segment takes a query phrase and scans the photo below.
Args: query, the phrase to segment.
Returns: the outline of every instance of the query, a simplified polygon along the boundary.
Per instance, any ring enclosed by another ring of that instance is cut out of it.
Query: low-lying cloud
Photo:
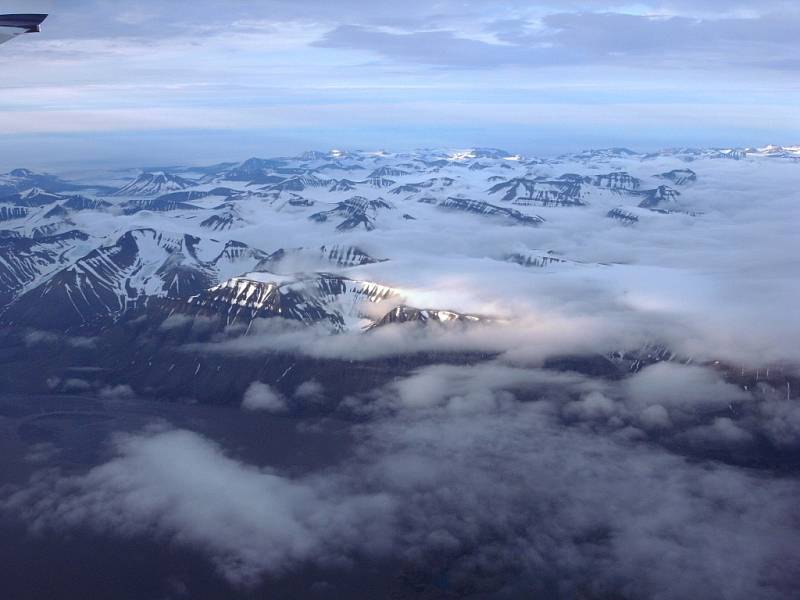
[[[245,392],[242,402],[242,408],[249,411],[262,411],[272,413],[278,413],[285,412],[288,407],[286,399],[277,391],[267,384],[256,381],[251,384]]]
[[[67,476],[46,472],[5,496],[3,508],[25,518],[36,532],[85,528],[126,536],[157,535],[178,544],[202,549],[232,583],[252,585],[264,574],[281,574],[309,563],[337,567],[368,559],[432,569],[456,593],[479,586],[488,598],[527,595],[567,598],[580,594],[672,599],[701,595],[707,598],[789,598],[800,576],[795,556],[800,534],[793,510],[800,486],[795,479],[772,478],[707,460],[688,461],[629,431],[633,426],[619,421],[614,432],[581,425],[625,417],[624,407],[641,407],[642,397],[660,407],[685,406],[687,387],[665,388],[665,373],[643,373],[634,386],[604,382],[578,375],[488,365],[477,367],[430,367],[345,404],[347,409],[375,405],[368,422],[355,428],[356,441],[352,456],[325,470],[291,475],[242,461],[207,438],[186,430],[157,429],[113,438],[114,457],[83,474]],[[717,415],[706,424],[688,423],[678,433],[716,444],[746,443],[745,421]],[[678,367],[711,393],[718,393],[720,383],[690,367]]]

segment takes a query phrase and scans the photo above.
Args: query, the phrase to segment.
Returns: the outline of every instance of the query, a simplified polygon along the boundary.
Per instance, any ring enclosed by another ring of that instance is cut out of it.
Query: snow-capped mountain
[[[313,175],[300,175],[287,178],[279,182],[265,188],[266,191],[277,191],[282,192],[286,191],[297,192],[303,191],[309,188],[317,188],[328,187],[335,184],[334,180],[320,178]]]
[[[390,311],[383,317],[371,326],[370,329],[374,329],[393,324],[401,324],[412,323],[421,325],[436,324],[438,325],[473,324],[481,323],[487,319],[476,315],[469,315],[447,310],[429,309],[419,309],[407,306],[398,306]]]
[[[28,208],[36,208],[55,203],[67,198],[59,194],[48,192],[40,188],[31,188],[24,191],[0,198],[0,203],[5,203]]]
[[[109,318],[116,318],[129,311],[144,307],[151,298],[184,298],[202,291],[236,273],[251,269],[266,257],[265,253],[234,241],[223,242],[182,234],[167,233],[150,229],[138,229],[126,232],[113,243],[97,248],[56,273],[40,285],[29,290],[6,309],[2,319],[12,323],[62,328],[75,327]]]
[[[620,207],[612,208],[607,214],[607,217],[621,222],[627,225],[631,225],[639,222],[639,218],[632,210]]]
[[[462,161],[477,159],[503,159],[518,158],[505,150],[493,148],[473,148],[473,149],[458,151],[449,155],[449,160]]]
[[[635,194],[643,198],[638,206],[642,208],[657,209],[663,209],[664,207],[677,202],[677,198],[682,194],[669,186],[663,185],[653,189],[639,191]]]
[[[594,150],[552,158],[522,157],[501,149],[479,148],[454,152],[435,148],[411,152],[312,151],[293,158],[256,158],[206,167],[149,169],[108,196],[103,184],[73,183],[20,168],[0,177],[0,241],[2,245],[0,287],[4,322],[59,329],[113,321],[161,303],[205,309],[223,305],[223,296],[240,297],[235,277],[253,282],[265,299],[246,319],[266,315],[278,292],[282,303],[300,297],[311,304],[303,319],[340,323],[351,312],[331,309],[309,282],[373,281],[389,290],[395,263],[403,279],[412,268],[406,256],[420,242],[426,245],[425,261],[434,261],[451,249],[429,245],[451,226],[465,228],[463,244],[470,245],[470,230],[515,242],[475,251],[476,255],[546,273],[578,264],[589,270],[595,262],[570,261],[557,251],[506,250],[512,248],[556,247],[561,232],[588,226],[622,236],[703,213],[704,195],[699,182],[723,158],[737,158],[725,167],[795,164],[797,146],[718,149],[681,148],[643,154],[623,148]],[[389,307],[373,321],[436,320],[440,306],[421,311],[406,306],[390,317]]]
[[[34,188],[39,188],[51,192],[64,192],[81,190],[86,188],[86,186],[66,181],[56,176],[42,173],[37,173],[29,169],[19,168],[4,174],[0,174],[0,197],[2,197]]]
[[[184,190],[196,186],[196,182],[164,171],[152,173],[143,173],[136,178],[112,193],[111,196],[128,197],[142,197],[157,196],[177,191]]]
[[[675,169],[661,174],[656,177],[667,180],[671,182],[675,185],[681,186],[696,182],[697,180],[697,174],[690,169]]]
[[[237,227],[240,227],[246,224],[246,220],[241,216],[241,212],[235,203],[228,202],[214,208],[214,214],[206,218],[200,223],[201,227],[215,231],[228,231]]]
[[[201,167],[150,167],[116,194],[109,194],[108,182],[119,181],[119,171],[99,175],[96,184],[83,175],[80,184],[54,179],[62,188],[43,186],[35,173],[18,170],[0,198],[0,334],[14,337],[15,348],[24,347],[28,332],[42,330],[55,339],[95,339],[98,348],[80,359],[64,349],[64,364],[97,365],[143,393],[208,401],[238,401],[253,379],[294,387],[325,371],[339,391],[371,377],[402,373],[444,356],[457,362],[491,355],[498,347],[470,349],[472,343],[509,337],[514,345],[526,345],[525,327],[560,329],[562,320],[576,313],[589,323],[610,304],[623,321],[616,353],[548,361],[548,368],[620,374],[678,355],[668,351],[638,352],[643,340],[625,328],[653,321],[652,314],[670,310],[670,288],[685,290],[692,303],[713,273],[733,273],[741,260],[727,235],[752,222],[773,223],[779,235],[794,202],[797,161],[793,147],[784,148],[676,149],[645,154],[618,148],[552,157],[522,157],[506,151],[427,149],[411,152],[309,152],[296,157],[260,158]],[[427,344],[425,339],[467,339],[467,348]],[[369,352],[381,345],[380,357],[363,364],[348,357]],[[333,348],[346,348],[345,358],[329,359]],[[764,258],[777,269],[783,263],[774,254]],[[305,340],[326,338],[308,351]]]
[[[58,269],[70,264],[76,257],[75,252],[89,240],[88,234],[78,231],[71,231],[51,236],[41,236],[35,239],[19,235],[0,238],[0,311],[13,301],[19,294],[32,284],[42,280]]]
[[[457,211],[492,217],[498,217],[513,222],[524,225],[538,225],[545,222],[545,219],[537,215],[528,215],[516,210],[494,205],[486,202],[464,198],[450,197],[440,201],[433,200],[432,203],[444,210]],[[430,202],[426,198],[420,202]]]
[[[270,175],[273,170],[279,168],[286,166],[286,162],[279,159],[263,159],[254,157],[246,160],[237,165],[210,176],[210,180],[225,181],[234,181],[251,182],[259,178]]]
[[[355,196],[336,204],[332,209],[310,215],[309,219],[319,223],[323,223],[336,218],[342,219],[335,228],[340,232],[362,227],[368,231],[375,229],[378,216],[381,212],[393,210],[393,206],[381,198],[371,200],[362,196]]]
[[[525,206],[529,205],[540,206],[581,206],[585,204],[582,198],[582,185],[587,182],[581,177],[563,176],[556,180],[516,178],[495,185],[489,189],[489,194],[496,194],[503,193],[502,201]]]
[[[514,263],[524,267],[541,268],[545,268],[553,265],[566,264],[568,261],[555,255],[553,252],[539,252],[535,253],[529,252],[517,252],[508,254],[503,257],[505,261]]]
[[[318,248],[297,248],[288,250],[280,249],[271,254],[257,265],[256,269],[277,273],[291,273],[328,270],[334,267],[346,269],[347,268],[385,262],[386,260],[373,257],[363,250],[355,246],[343,246],[336,244],[324,245]]]
[[[125,214],[132,214],[143,210],[161,212],[183,210],[201,210],[201,207],[195,205],[188,202],[181,201],[177,198],[190,197],[192,193],[176,192],[153,198],[147,198],[131,200],[121,205],[125,210]]]
[[[8,221],[16,219],[21,219],[27,217],[30,211],[25,207],[17,206],[0,205],[0,221]]]
[[[639,189],[641,185],[641,180],[625,172],[614,172],[606,174],[594,176],[593,184],[598,187],[605,188],[617,191],[634,191]]]
[[[71,211],[81,211],[85,210],[92,211],[110,208],[112,204],[103,200],[85,197],[83,196],[72,196],[59,205]]]
[[[224,318],[226,325],[243,324],[248,325],[256,319],[280,318],[308,325],[323,324],[333,330],[340,331],[350,328],[365,327],[372,323],[370,308],[399,295],[397,291],[385,286],[370,282],[358,281],[330,274],[319,274],[297,278],[261,271],[230,279],[207,289],[177,304],[175,310],[185,314]]]

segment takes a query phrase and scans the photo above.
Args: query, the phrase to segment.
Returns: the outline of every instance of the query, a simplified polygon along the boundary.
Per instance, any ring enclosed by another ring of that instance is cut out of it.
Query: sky
[[[630,146],[645,150],[684,145],[735,146],[796,143],[800,136],[800,110],[797,103],[800,6],[789,0],[651,0],[633,3],[592,0],[550,2],[454,0],[358,1],[223,0],[209,1],[13,0],[0,3],[3,12],[50,12],[42,33],[16,39],[2,47],[3,69],[0,98],[0,163],[7,166],[74,166],[79,163],[200,163],[293,153],[310,148],[389,148],[496,146],[531,155],[609,146]]]

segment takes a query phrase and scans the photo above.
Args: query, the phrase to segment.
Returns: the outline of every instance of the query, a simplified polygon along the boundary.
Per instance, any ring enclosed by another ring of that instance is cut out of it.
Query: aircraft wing
[[[17,36],[22,34],[39,32],[41,24],[47,16],[46,14],[9,14],[5,15],[0,15],[0,44],[4,43]]]

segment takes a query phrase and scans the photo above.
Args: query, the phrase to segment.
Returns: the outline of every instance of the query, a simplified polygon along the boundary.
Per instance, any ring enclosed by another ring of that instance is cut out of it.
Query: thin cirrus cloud
[[[794,67],[793,61],[783,60],[800,48],[796,33],[800,24],[797,14],[783,15],[767,15],[750,18],[701,19],[678,16],[659,16],[612,13],[559,13],[543,16],[537,29],[530,29],[527,21],[503,21],[492,26],[500,44],[462,37],[450,30],[395,32],[354,25],[341,25],[316,44],[323,47],[369,50],[390,58],[457,67],[487,67],[509,65],[536,67],[603,63],[616,65],[625,64],[638,67],[667,66],[697,68],[696,61],[703,60],[702,69],[715,66],[766,67]]]
[[[45,136],[76,134],[79,146],[70,156],[108,154],[91,134],[141,132],[139,139],[124,142],[135,158],[154,142],[148,131],[170,132],[172,148],[186,148],[179,158],[173,150],[164,160],[232,159],[243,145],[281,154],[277,138],[293,147],[322,145],[369,146],[376,140],[393,140],[392,146],[493,144],[528,153],[559,152],[592,144],[654,147],[680,144],[717,145],[789,143],[800,130],[793,73],[797,68],[799,11],[791,3],[776,1],[758,3],[660,1],[633,6],[617,2],[583,1],[551,3],[419,2],[339,2],[226,2],[224,13],[217,2],[195,2],[190,15],[177,3],[136,2],[134,6],[98,0],[85,0],[66,7],[49,1],[38,8],[52,12],[44,32],[2,47],[8,60],[0,98],[0,129],[21,156],[57,161],[63,144]],[[201,153],[185,134],[210,129],[234,132]],[[509,115],[521,116],[517,127],[509,128]]]

